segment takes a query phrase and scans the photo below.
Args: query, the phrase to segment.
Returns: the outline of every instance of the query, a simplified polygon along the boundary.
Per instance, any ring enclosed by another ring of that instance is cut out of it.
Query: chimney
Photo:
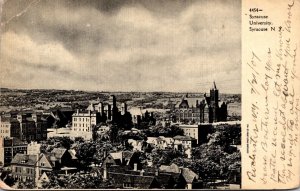
[[[77,112],[78,115],[79,113],[79,109],[78,108],[76,112]]]
[[[140,172],[140,176],[143,176],[144,175],[144,171],[143,168]]]
[[[134,163],[134,171],[137,171],[137,163]]]
[[[106,180],[107,180],[107,168],[106,163],[103,169],[103,179]]]
[[[159,175],[159,171],[158,168],[155,172],[155,176],[158,176]]]

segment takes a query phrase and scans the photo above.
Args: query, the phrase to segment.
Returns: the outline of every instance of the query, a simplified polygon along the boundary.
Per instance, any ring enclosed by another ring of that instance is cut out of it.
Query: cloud
[[[210,1],[155,1],[151,3],[146,1],[94,1],[48,1],[42,1],[19,18],[14,20],[5,26],[3,31],[1,56],[5,70],[1,71],[1,86],[25,88],[48,88],[123,91],[206,91],[214,79],[223,88],[222,92],[240,93],[241,52],[240,9],[240,1],[233,0],[223,1],[216,0]],[[4,21],[18,9],[8,6],[4,15]],[[21,76],[16,79],[12,76]]]

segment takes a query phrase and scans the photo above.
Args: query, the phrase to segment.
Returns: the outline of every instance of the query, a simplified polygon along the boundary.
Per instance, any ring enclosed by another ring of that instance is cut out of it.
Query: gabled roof
[[[194,179],[198,179],[199,177],[195,172],[188,168],[184,168],[180,167],[177,165],[173,163],[170,165],[161,165],[159,169],[160,171],[170,173],[174,173],[178,174],[181,173],[187,183],[192,183]]]
[[[31,166],[34,166],[38,160],[36,155],[29,155],[25,154],[17,153],[13,159],[12,158],[11,164],[19,164]]]
[[[175,179],[173,177],[171,174],[165,173],[159,173],[157,177],[156,175],[158,181],[161,185],[166,186],[164,187],[168,186],[169,182]]]
[[[127,161],[128,164],[129,162],[132,157],[134,153],[135,152],[127,151],[120,151],[118,152],[114,152],[110,153],[111,157],[116,161],[120,161],[122,163],[124,160]]]
[[[116,186],[117,187],[122,188],[124,184],[124,183],[129,184],[130,184],[134,187],[133,188],[147,189],[151,188],[151,186],[154,181],[158,182],[156,178],[153,176],[146,176],[129,174],[117,173],[110,173],[110,177],[113,179]]]
[[[186,181],[187,183],[191,183],[195,180],[193,179],[198,179],[198,175],[194,172],[188,168],[182,168],[182,175]]]
[[[25,154],[17,153],[13,159],[12,158],[11,164],[14,164],[28,166],[35,166],[39,160],[39,162],[49,162],[48,168],[52,168],[52,164],[49,159],[45,154],[40,154],[37,158],[37,155],[29,155]]]
[[[51,154],[53,154],[55,158],[60,159],[61,159],[64,154],[67,150],[68,149],[62,148],[54,148],[51,152]]]

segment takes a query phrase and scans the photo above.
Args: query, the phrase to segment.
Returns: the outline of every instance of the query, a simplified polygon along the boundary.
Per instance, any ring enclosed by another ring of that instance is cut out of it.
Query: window
[[[41,162],[41,165],[42,167],[45,166],[45,163]]]

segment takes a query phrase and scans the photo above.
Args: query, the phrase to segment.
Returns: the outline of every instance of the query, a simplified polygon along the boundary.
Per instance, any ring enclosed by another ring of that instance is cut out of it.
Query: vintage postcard
[[[228,189],[291,189],[299,186],[299,154],[300,76],[299,72],[300,16],[300,0],[261,1],[257,0],[0,0],[0,89],[0,189],[7,189]]]

